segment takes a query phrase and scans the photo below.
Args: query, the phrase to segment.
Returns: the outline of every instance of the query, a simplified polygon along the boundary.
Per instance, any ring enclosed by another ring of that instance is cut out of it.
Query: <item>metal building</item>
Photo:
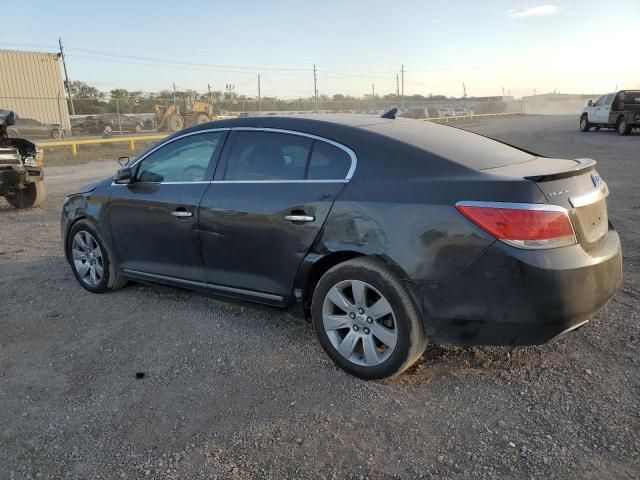
[[[66,131],[70,131],[70,123],[64,86],[61,73],[61,67],[58,54],[7,50],[0,50],[0,109],[11,110],[15,111],[19,117],[32,118],[44,123],[54,123],[62,125]]]

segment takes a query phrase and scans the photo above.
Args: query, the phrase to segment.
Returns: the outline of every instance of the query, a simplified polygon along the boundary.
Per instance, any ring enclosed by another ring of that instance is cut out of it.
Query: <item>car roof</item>
[[[194,131],[216,127],[224,128],[241,127],[270,128],[285,129],[319,135],[343,143],[342,137],[353,137],[354,129],[363,134],[381,135],[393,139],[474,169],[483,169],[494,168],[533,160],[534,155],[498,141],[457,128],[427,121],[404,118],[388,119],[373,115],[353,114],[298,114],[282,116],[259,116],[216,121],[199,125],[188,130]]]

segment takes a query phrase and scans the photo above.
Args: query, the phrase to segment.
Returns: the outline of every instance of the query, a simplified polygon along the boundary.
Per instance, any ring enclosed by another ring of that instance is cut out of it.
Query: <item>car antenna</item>
[[[396,116],[398,109],[397,107],[393,107],[382,115],[381,118],[392,119],[396,119]]]

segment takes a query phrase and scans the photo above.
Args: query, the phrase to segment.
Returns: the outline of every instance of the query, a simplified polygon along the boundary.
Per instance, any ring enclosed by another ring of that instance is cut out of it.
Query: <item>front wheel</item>
[[[352,375],[365,379],[381,379],[397,375],[413,364],[424,352],[427,342],[419,316],[407,292],[400,282],[390,271],[380,264],[367,258],[356,258],[331,268],[320,280],[313,294],[312,307],[312,319],[315,331],[322,346],[334,363]]]
[[[108,248],[95,228],[86,221],[82,220],[73,225],[67,237],[65,248],[66,255],[75,276],[82,287],[93,293],[101,293],[125,287],[127,280],[116,274]]]
[[[25,208],[30,208],[39,206],[44,200],[46,196],[44,184],[41,180],[37,182],[27,183],[24,188],[16,190],[14,193],[5,197],[9,204],[16,208],[22,209]]]
[[[587,132],[590,130],[591,126],[588,120],[588,118],[586,114],[581,116],[579,127],[580,125],[580,131],[583,132]]]

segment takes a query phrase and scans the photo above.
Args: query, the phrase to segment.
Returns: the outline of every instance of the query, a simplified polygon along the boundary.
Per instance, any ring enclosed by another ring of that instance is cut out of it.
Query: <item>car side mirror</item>
[[[17,120],[15,112],[11,111],[4,117],[4,122],[6,126],[10,126],[15,125]]]
[[[593,106],[594,103],[593,100],[589,100],[588,102],[588,106]]]
[[[115,176],[115,182],[119,184],[129,184],[133,182],[133,170],[129,167],[124,166],[118,170]]]
[[[125,167],[129,162],[130,161],[130,157],[126,156],[120,156],[117,161],[121,167]]]

